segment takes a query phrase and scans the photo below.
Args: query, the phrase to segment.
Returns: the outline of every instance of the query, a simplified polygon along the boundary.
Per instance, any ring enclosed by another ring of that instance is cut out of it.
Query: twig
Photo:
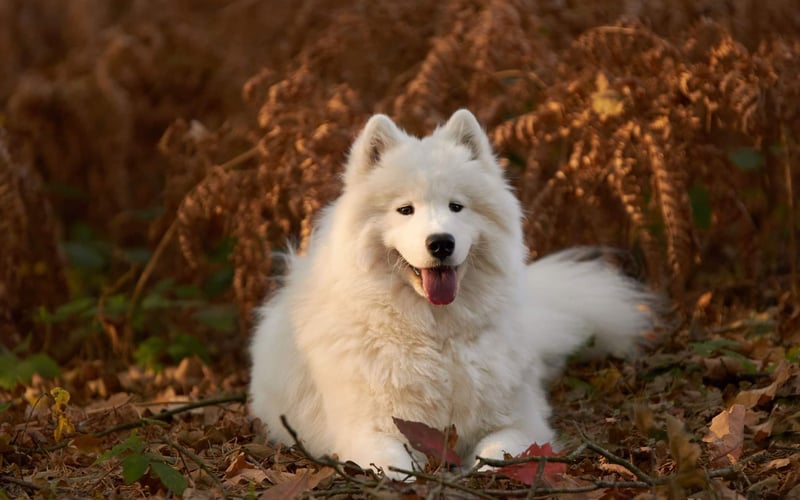
[[[162,435],[161,439],[166,444],[173,448],[180,453],[187,456],[201,468],[216,484],[224,496],[225,492],[225,487],[223,483],[205,462],[202,458],[190,450],[170,440],[166,436]]]
[[[790,155],[790,147],[785,125],[781,125],[781,131],[782,141],[785,154],[784,171],[787,194],[788,210],[790,268],[791,291],[794,298],[798,298],[800,296],[797,267],[797,260],[798,252],[796,234],[798,230],[796,226],[792,176],[792,167]]]
[[[98,322],[111,341],[113,351],[127,356],[128,352],[122,352],[125,346],[121,344],[117,330],[115,326],[108,324],[105,314],[105,307],[106,301],[109,296],[117,291],[128,281],[135,275],[135,267],[132,267],[127,271],[109,287],[104,287],[102,292],[99,297],[96,314],[96,318]]]
[[[607,481],[597,480],[588,485],[562,488],[554,487],[545,487],[536,489],[535,495],[549,495],[566,494],[583,493],[597,490],[603,488],[613,489],[622,488],[650,488],[652,485],[639,481]],[[508,497],[520,497],[530,495],[529,491],[520,489],[516,490],[488,490],[483,490],[484,493]]]
[[[167,247],[177,230],[177,217],[172,222],[167,230],[162,237],[136,283],[134,290],[131,297],[130,304],[126,313],[126,318],[124,334],[125,338],[124,340],[126,344],[131,345],[133,341],[133,331],[132,324],[133,314],[140,297],[148,280],[161,256]]]
[[[380,481],[366,481],[351,475],[344,469],[346,464],[327,455],[317,457],[309,452],[301,442],[296,431],[289,425],[285,415],[281,415],[280,419],[283,426],[293,439],[295,447],[312,462],[318,465],[330,467],[336,471],[341,476],[347,480],[361,486],[373,488],[380,485]]]
[[[533,462],[543,462],[545,461],[559,463],[571,463],[586,450],[588,444],[582,444],[568,455],[536,456],[521,457],[508,459],[494,459],[476,456],[477,463],[475,467],[479,468],[484,465],[498,468],[512,465],[523,464]]]
[[[247,395],[245,393],[235,394],[236,395],[223,396],[201,400],[181,406],[171,410],[166,410],[151,417],[141,418],[137,420],[127,422],[102,431],[92,433],[88,434],[95,438],[100,438],[117,432],[146,426],[152,424],[162,425],[171,417],[178,414],[198,408],[233,402],[245,403]],[[58,450],[69,446],[69,440],[65,440],[51,447],[44,448],[43,451],[49,452]]]
[[[26,481],[18,479],[8,475],[0,475],[0,483],[4,482],[12,484],[35,491],[40,491],[44,489],[42,486]]]
[[[660,481],[645,473],[631,462],[611,453],[603,448],[587,440],[586,443],[587,448],[599,454],[604,457],[612,463],[623,466],[631,472],[641,481],[650,485],[656,485]]]
[[[446,487],[466,492],[479,497],[493,500],[497,497],[484,493],[486,492],[455,483],[445,479],[443,474],[430,474],[420,471],[411,471],[391,466],[388,467],[390,471],[408,475],[412,477],[424,479],[444,485]]]

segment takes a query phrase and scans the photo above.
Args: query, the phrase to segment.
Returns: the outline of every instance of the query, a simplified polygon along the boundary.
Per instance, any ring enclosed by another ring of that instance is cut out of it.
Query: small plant
[[[131,484],[139,480],[149,471],[151,477],[157,479],[167,488],[176,495],[182,495],[188,484],[187,479],[169,463],[169,458],[146,450],[146,444],[138,434],[134,431],[122,442],[100,456],[95,463],[101,463],[114,458],[118,459],[122,468],[122,475],[126,484]]]

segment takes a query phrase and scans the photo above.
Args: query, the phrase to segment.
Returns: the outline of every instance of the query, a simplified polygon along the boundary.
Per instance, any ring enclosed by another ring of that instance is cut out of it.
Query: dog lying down
[[[522,210],[493,154],[488,138],[470,111],[460,110],[430,135],[421,139],[405,134],[385,115],[373,115],[354,143],[345,169],[343,194],[320,215],[305,256],[292,256],[285,284],[261,309],[251,348],[252,360],[250,403],[252,414],[266,423],[271,439],[294,444],[279,418],[284,415],[311,454],[334,454],[363,466],[394,467],[409,470],[424,457],[411,457],[392,417],[421,422],[440,430],[454,423],[459,434],[456,451],[467,464],[477,456],[502,459],[504,451],[515,456],[531,444],[554,442],[556,437],[548,422],[550,412],[544,384],[566,357],[593,337],[595,348],[620,356],[633,351],[642,334],[653,327],[649,307],[656,299],[641,286],[581,249],[568,250],[528,263],[521,227]]]

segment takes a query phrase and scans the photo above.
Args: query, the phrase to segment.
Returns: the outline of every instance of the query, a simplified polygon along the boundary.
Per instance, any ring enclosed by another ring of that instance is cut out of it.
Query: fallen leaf
[[[427,457],[447,461],[445,462],[458,466],[462,465],[460,458],[451,447],[455,444],[455,426],[450,427],[447,438],[443,432],[430,427],[425,424],[418,422],[409,421],[393,417],[393,420],[399,431],[405,436],[412,448],[425,454]]]
[[[314,489],[321,481],[329,477],[333,474],[333,469],[326,467],[318,471],[312,472],[307,469],[301,469],[295,474],[293,479],[278,484],[264,491],[258,500],[293,500],[301,497],[304,493]]]
[[[533,484],[537,477],[541,466],[545,467],[542,474],[543,481],[549,484],[555,483],[567,470],[567,465],[562,462],[533,461],[525,463],[509,465],[503,467],[497,470],[498,473],[521,482],[529,486]],[[541,446],[535,443],[526,450],[515,458],[540,457],[556,457],[563,456],[563,454],[555,454],[549,442]]]
[[[598,371],[596,375],[592,376],[590,382],[593,387],[600,392],[608,392],[617,387],[619,382],[622,377],[621,373],[613,365],[612,367]]]
[[[724,410],[712,419],[709,432],[702,440],[708,444],[709,453],[712,465],[720,467],[736,463],[741,455],[744,439],[745,407],[740,404],[734,404],[728,410]]]
[[[235,456],[228,466],[225,471],[225,477],[230,478],[235,476],[239,474],[243,469],[252,468],[253,466],[246,461],[246,453],[241,452]]]
[[[696,444],[691,442],[692,436],[685,430],[685,426],[683,422],[674,416],[666,414],[667,431],[671,455],[678,465],[679,469],[694,468],[701,453],[700,447]]]
[[[608,463],[598,463],[598,468],[604,472],[609,473],[614,473],[619,475],[623,477],[628,480],[635,480],[637,479],[634,473],[627,468],[623,466],[618,464]]]
[[[70,440],[70,445],[83,453],[98,453],[102,450],[103,440],[90,435],[79,435]]]
[[[654,414],[651,408],[645,403],[636,403],[633,407],[634,422],[639,432],[646,436],[652,432],[654,428]]]
[[[769,386],[759,389],[746,390],[739,393],[736,397],[734,403],[744,405],[745,408],[751,408],[755,406],[765,404],[773,399],[778,389],[789,379],[792,374],[792,365],[785,361],[782,361],[775,370],[773,374],[773,381]]]
[[[781,458],[777,459],[774,459],[767,463],[764,467],[765,470],[770,470],[783,468],[789,466],[792,462],[792,458]]]
[[[684,487],[706,487],[706,476],[696,465],[701,453],[701,449],[699,445],[692,442],[692,435],[686,431],[684,423],[674,416],[666,414],[667,431],[670,453],[677,465],[678,472],[674,486],[678,490]]]
[[[752,427],[754,441],[759,442],[763,441],[772,435],[772,432],[774,424],[774,420],[770,418],[762,424]]]

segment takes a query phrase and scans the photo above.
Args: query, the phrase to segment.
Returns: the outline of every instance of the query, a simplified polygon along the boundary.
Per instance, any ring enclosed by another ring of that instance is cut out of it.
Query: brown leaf
[[[425,454],[430,459],[443,459],[448,463],[458,466],[462,465],[460,458],[451,447],[455,444],[455,428],[453,425],[448,431],[448,437],[441,431],[430,427],[425,424],[418,422],[409,421],[393,417],[393,420],[398,429],[407,439],[412,448]]]
[[[734,404],[729,409],[722,412],[712,419],[710,431],[703,439],[708,445],[712,466],[721,467],[736,463],[741,455],[744,438],[745,407],[740,404]]]
[[[636,403],[633,407],[634,422],[638,430],[645,436],[649,435],[654,428],[654,415],[652,409],[645,403]]]
[[[786,361],[782,361],[775,370],[773,374],[773,381],[769,386],[759,389],[746,390],[739,393],[736,397],[734,403],[744,405],[745,408],[749,408],[769,402],[774,398],[777,391],[790,377],[793,373],[797,371],[797,367],[792,365]]]
[[[254,467],[246,461],[246,454],[240,451],[233,459],[228,466],[225,471],[225,477],[230,478],[237,475],[244,469]]]
[[[70,440],[70,446],[74,447],[82,453],[98,453],[102,448],[103,440],[90,435],[79,435]]]
[[[548,484],[553,484],[567,471],[567,467],[565,463],[561,462],[533,462],[509,465],[503,467],[497,470],[498,473],[521,482],[527,485],[532,485],[538,476],[540,467],[544,467],[542,474],[542,479]],[[522,458],[538,456],[548,457],[564,456],[561,454],[555,454],[549,442],[541,446],[535,443],[516,458]]]
[[[699,446],[691,442],[692,437],[685,429],[684,423],[673,415],[666,414],[667,431],[671,455],[676,461],[680,467],[694,467],[700,455],[700,450]]]
[[[301,497],[304,493],[313,489],[322,481],[333,474],[333,469],[326,467],[320,470],[312,472],[307,469],[302,469],[297,472],[292,479],[278,484],[266,490],[259,498],[261,500],[292,500]]]
[[[601,121],[605,121],[609,117],[620,115],[624,110],[623,96],[615,90],[609,87],[609,83],[607,77],[602,73],[598,73],[596,79],[596,90],[591,96],[591,106],[593,111],[599,115]]]

